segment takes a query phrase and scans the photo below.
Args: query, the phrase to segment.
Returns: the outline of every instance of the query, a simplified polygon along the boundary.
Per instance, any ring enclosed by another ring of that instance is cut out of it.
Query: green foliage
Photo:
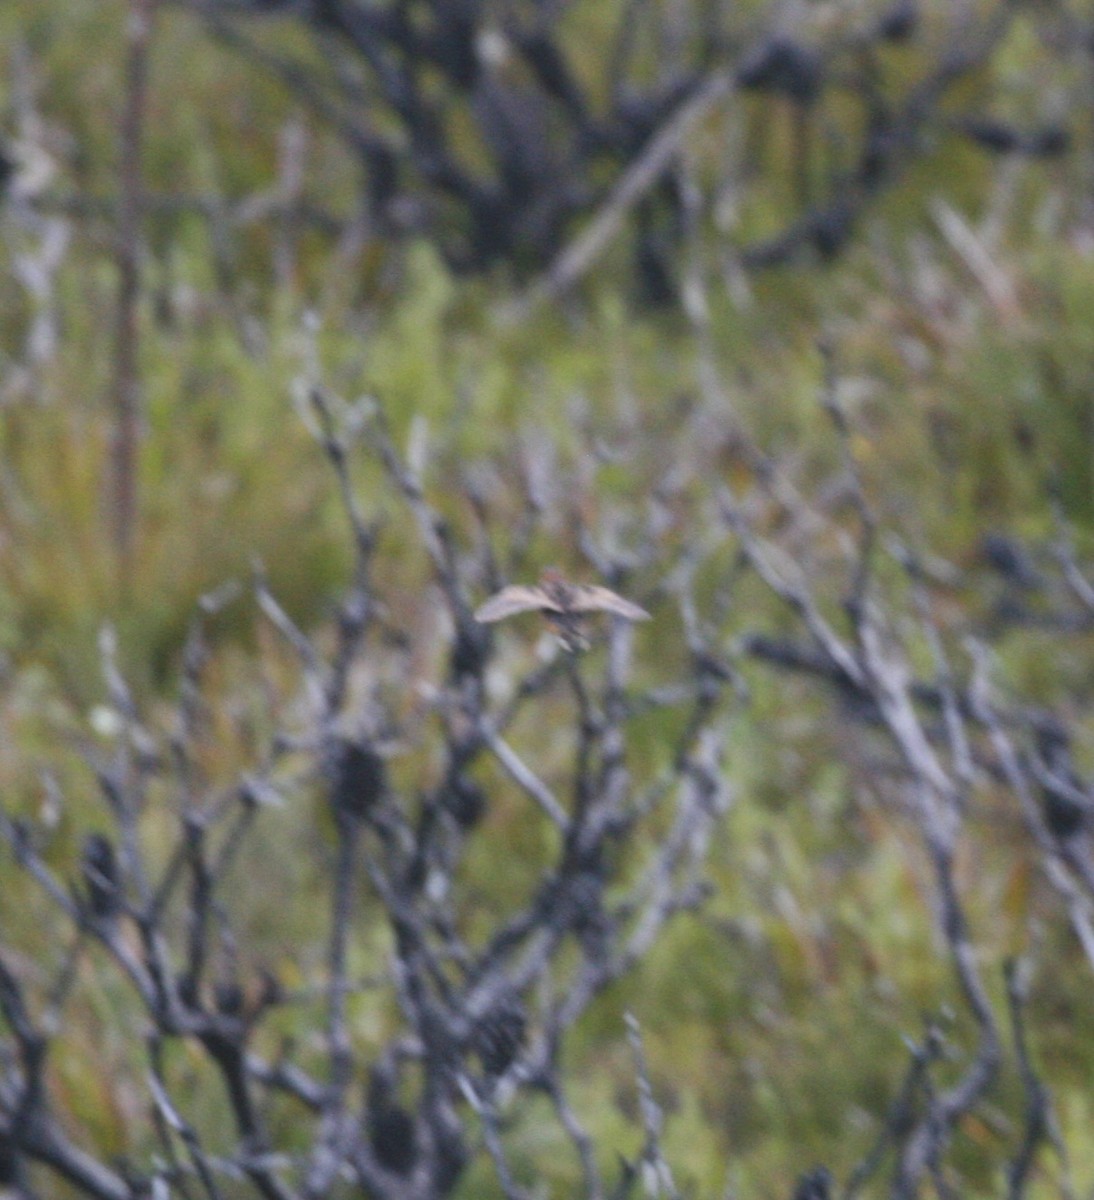
[[[424,244],[395,257],[299,238],[289,278],[279,278],[268,228],[240,232],[227,257],[209,220],[195,213],[151,218],[139,355],[142,398],[139,535],[133,563],[121,567],[108,533],[115,276],[103,225],[79,225],[50,299],[60,336],[49,360],[19,367],[35,304],[10,278],[0,284],[0,362],[9,378],[0,417],[0,647],[5,657],[0,773],[7,806],[33,816],[45,806],[44,770],[83,815],[99,804],[68,745],[102,697],[96,637],[105,622],[118,627],[125,663],[149,695],[168,694],[197,598],[230,579],[247,581],[259,560],[280,603],[307,628],[321,627],[348,571],[347,536],[326,469],[295,403],[308,385],[381,398],[400,445],[420,421],[437,449],[441,487],[477,461],[501,480],[492,499],[504,519],[518,446],[572,463],[580,421],[623,450],[598,476],[595,494],[565,496],[554,542],[532,548],[541,561],[576,559],[569,509],[657,488],[674,443],[692,436],[695,473],[673,498],[682,545],[704,503],[702,487],[751,479],[732,439],[741,428],[794,470],[803,490],[827,479],[839,461],[817,398],[824,379],[817,338],[833,340],[868,494],[911,540],[968,563],[986,523],[1043,534],[1047,476],[1082,536],[1094,536],[1094,258],[1056,227],[1028,228],[1023,214],[1067,187],[1035,169],[992,251],[1015,304],[1003,312],[926,216],[926,201],[956,175],[969,221],[990,204],[995,175],[975,152],[962,147],[925,165],[872,216],[865,244],[837,265],[772,273],[735,302],[718,293],[707,330],[634,312],[610,270],[588,285],[579,320],[552,310],[514,328],[495,322],[491,288],[457,284]],[[727,756],[738,799],[717,851],[714,899],[703,917],[681,922],[633,979],[602,999],[575,1050],[576,1101],[593,1134],[635,1153],[633,1074],[619,1015],[629,1005],[640,1016],[686,1194],[716,1195],[727,1165],[740,1196],[786,1195],[796,1175],[819,1159],[845,1174],[869,1145],[907,1061],[900,1035],[920,1036],[920,1011],[940,1011],[954,984],[940,964],[917,873],[925,868],[864,782],[838,767],[838,733],[816,728],[810,688],[756,672],[751,713]],[[279,125],[303,120],[313,141],[308,186],[348,205],[355,185],[344,153],[273,85],[206,40],[190,17],[161,12],[146,159],[149,188],[241,198],[272,185]],[[65,135],[62,177],[100,194],[113,193],[121,4],[11,5],[0,18],[7,45],[22,44],[45,118]],[[1076,953],[1066,938],[1043,934],[1035,886],[998,875],[1003,854],[980,846],[972,911],[993,958],[1032,946],[1044,963],[1035,1000],[1042,1059],[1066,1076],[1057,1111],[1080,1193],[1094,1178],[1089,1138],[1094,1034],[1085,995],[1055,963]],[[288,809],[238,880],[255,946],[280,970],[284,944],[318,944],[323,920],[304,902],[270,909],[270,896],[302,897],[328,864],[315,804]],[[85,1056],[56,1067],[73,1118],[105,1153],[126,1151],[135,1100],[110,1088],[113,1063],[134,1050],[98,1036],[117,997],[104,992],[72,1018],[87,1026]],[[523,887],[522,864],[542,856],[503,781],[492,779],[491,833],[509,852],[470,857],[467,870],[491,876],[482,903],[501,907]],[[242,602],[219,621],[211,701],[253,676],[253,610]],[[208,742],[208,771],[228,778],[262,702],[252,692]],[[4,920],[27,940],[49,921],[48,906],[3,862]],[[1089,644],[1064,665],[1027,644],[1003,664],[1035,693],[1049,671],[1089,677]],[[778,627],[781,617],[748,589],[726,632]],[[553,1160],[530,1109],[517,1136],[529,1171]],[[377,1039],[392,1015],[366,995],[354,1001],[357,1035]],[[653,718],[638,727],[651,771],[671,740],[671,721]],[[969,1196],[993,1194],[976,1142],[992,1133],[968,1129]],[[59,814],[49,854],[61,867],[74,861],[70,811]],[[743,221],[752,234],[777,225],[774,200],[758,191]],[[525,733],[548,774],[556,746],[547,727]],[[402,595],[425,587],[423,564],[398,564]],[[561,1195],[580,1175],[563,1155],[549,1186]],[[1005,60],[1021,72],[1037,48],[1014,42]],[[723,382],[724,405],[703,396],[706,367]],[[680,415],[707,404],[703,441]],[[494,1196],[484,1176],[469,1176],[462,1195]],[[765,150],[780,163],[789,153],[784,129]],[[679,653],[642,630],[646,653]]]

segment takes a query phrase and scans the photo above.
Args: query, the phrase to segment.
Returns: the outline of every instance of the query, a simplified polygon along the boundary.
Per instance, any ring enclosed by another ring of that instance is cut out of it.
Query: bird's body
[[[608,613],[630,621],[649,620],[650,613],[603,586],[571,583],[555,569],[547,569],[537,585],[509,585],[484,603],[475,613],[476,621],[490,623],[526,612],[537,611],[544,617],[565,648],[572,652],[586,647],[585,628],[590,614]]]

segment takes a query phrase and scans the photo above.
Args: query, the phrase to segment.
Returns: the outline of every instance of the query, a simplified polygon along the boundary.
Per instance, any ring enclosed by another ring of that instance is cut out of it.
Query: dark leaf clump
[[[368,1120],[369,1142],[378,1162],[386,1169],[397,1175],[408,1175],[417,1161],[417,1146],[414,1120],[407,1110],[400,1105],[384,1102],[370,1109]]]
[[[117,859],[113,844],[106,836],[100,833],[92,833],[85,839],[82,856],[81,871],[86,891],[86,901],[91,914],[98,919],[108,919],[116,915],[120,907],[119,873]]]
[[[473,1047],[481,1062],[484,1072],[489,1076],[499,1076],[505,1073],[513,1063],[524,1046],[527,1033],[527,1017],[523,1006],[515,996],[501,1001],[477,1023],[473,1036]]]
[[[355,741],[345,740],[336,746],[333,756],[331,791],[331,802],[336,814],[360,819],[371,813],[384,797],[387,784],[386,764],[380,754],[373,748]]]

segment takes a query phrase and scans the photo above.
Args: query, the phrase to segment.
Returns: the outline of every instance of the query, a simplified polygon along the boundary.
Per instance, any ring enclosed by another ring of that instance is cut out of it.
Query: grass
[[[50,860],[71,871],[76,837],[100,805],[72,746],[104,699],[96,637],[107,621],[118,628],[125,665],[143,699],[165,715],[197,598],[230,579],[248,581],[259,560],[278,599],[301,625],[321,633],[349,570],[348,541],[328,470],[300,413],[307,386],[381,399],[399,445],[424,432],[436,450],[438,502],[465,531],[470,517],[445,491],[473,470],[488,480],[499,546],[504,546],[520,449],[555,460],[566,483],[557,520],[530,554],[538,561],[573,561],[572,514],[594,518],[658,488],[673,452],[684,446],[691,473],[665,492],[681,545],[709,514],[704,484],[750,478],[734,442],[743,428],[808,491],[831,475],[839,456],[821,405],[820,336],[831,339],[867,492],[902,536],[968,565],[987,526],[1040,537],[1050,529],[1042,494],[1050,476],[1082,546],[1094,539],[1094,344],[1089,328],[1094,256],[1063,219],[1030,226],[1027,215],[1067,199],[1067,181],[1028,167],[991,248],[1016,304],[1004,314],[931,220],[923,202],[950,173],[965,172],[960,196],[973,223],[1001,194],[995,173],[967,150],[927,164],[874,211],[856,247],[836,265],[780,271],[753,282],[747,301],[714,294],[709,330],[633,310],[615,263],[591,284],[569,314],[551,310],[514,329],[494,321],[495,287],[453,282],[424,244],[394,262],[302,237],[280,279],[271,234],[253,227],[219,249],[207,222],[195,216],[151,221],[140,353],[143,400],[138,548],[129,574],[121,576],[106,521],[114,279],[107,227],[77,222],[48,299],[58,338],[48,358],[28,363],[24,344],[37,304],[10,276],[1,282],[0,359],[8,376],[0,416],[0,651],[4,656],[0,774],[8,806],[41,817],[54,785],[67,798],[48,835]],[[629,1005],[640,1015],[686,1192],[716,1194],[728,1169],[740,1196],[786,1196],[797,1174],[823,1158],[842,1179],[869,1144],[907,1058],[901,1035],[919,1036],[921,1012],[941,1012],[953,993],[923,901],[922,867],[868,781],[841,763],[838,731],[806,688],[758,671],[748,677],[754,700],[726,767],[739,794],[712,867],[716,896],[703,919],[681,923],[635,977],[603,1000],[573,1051],[583,1113],[606,1142],[634,1152],[632,1078],[618,1014]],[[278,129],[290,120],[309,126],[309,184],[338,207],[353,202],[347,156],[279,91],[206,42],[188,17],[161,13],[147,160],[149,186],[243,197],[272,183]],[[969,851],[970,902],[986,957],[1034,950],[1041,966],[1034,998],[1039,1056],[1057,1080],[1059,1111],[1079,1189],[1091,1186],[1088,1012],[1074,948],[1053,924],[1036,883],[1022,877],[1005,830]],[[112,191],[121,7],[91,2],[59,9],[12,6],[2,19],[29,67],[36,104],[55,137],[62,180],[102,193]],[[241,601],[217,621],[209,687],[219,721],[204,745],[208,775],[230,779],[263,722],[260,676],[282,685],[290,667],[255,630],[252,607]],[[265,895],[306,894],[325,866],[322,832],[307,804],[283,814],[257,849],[264,889],[239,898],[260,957],[287,973],[301,969],[285,945],[308,945],[320,928],[302,904],[288,928]],[[132,1049],[101,1035],[116,997],[97,990],[73,1017],[89,1032],[82,1055],[55,1068],[73,1118],[105,1153],[127,1150],[139,1103],[108,1083]],[[1063,665],[1034,640],[1000,650],[1007,678],[1034,698],[1087,688],[1089,639]],[[385,517],[385,588],[406,598],[422,589],[424,566],[400,555],[398,521],[370,468],[359,468],[362,503]],[[6,931],[27,947],[51,916],[5,861]],[[963,1129],[968,1196],[992,1194],[999,1130]],[[725,636],[784,619],[747,586]],[[579,427],[593,428],[613,454],[584,482]],[[499,837],[526,853],[518,815],[501,805],[489,818]],[[530,1168],[546,1155],[531,1113],[517,1136]],[[359,1036],[378,1039],[391,1014],[363,999]],[[492,895],[520,894],[518,868],[501,867]],[[1013,1079],[1000,1082],[999,1107],[1012,1113],[1020,1103]],[[561,1159],[551,1185],[572,1188],[578,1167]],[[14,228],[14,243],[33,253],[35,232]],[[472,1176],[461,1194],[491,1195],[487,1182]],[[703,393],[713,371],[725,403]],[[1030,47],[1008,48],[1024,64]]]

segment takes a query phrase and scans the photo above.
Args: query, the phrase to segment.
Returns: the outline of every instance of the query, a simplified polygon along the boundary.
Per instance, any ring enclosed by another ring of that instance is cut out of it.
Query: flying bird
[[[524,612],[537,611],[546,619],[548,625],[567,651],[572,652],[587,648],[585,630],[590,614],[608,613],[630,621],[648,620],[650,613],[603,586],[570,583],[557,569],[550,568],[544,571],[537,585],[509,585],[485,602],[475,613],[476,620],[482,623],[493,623]]]

